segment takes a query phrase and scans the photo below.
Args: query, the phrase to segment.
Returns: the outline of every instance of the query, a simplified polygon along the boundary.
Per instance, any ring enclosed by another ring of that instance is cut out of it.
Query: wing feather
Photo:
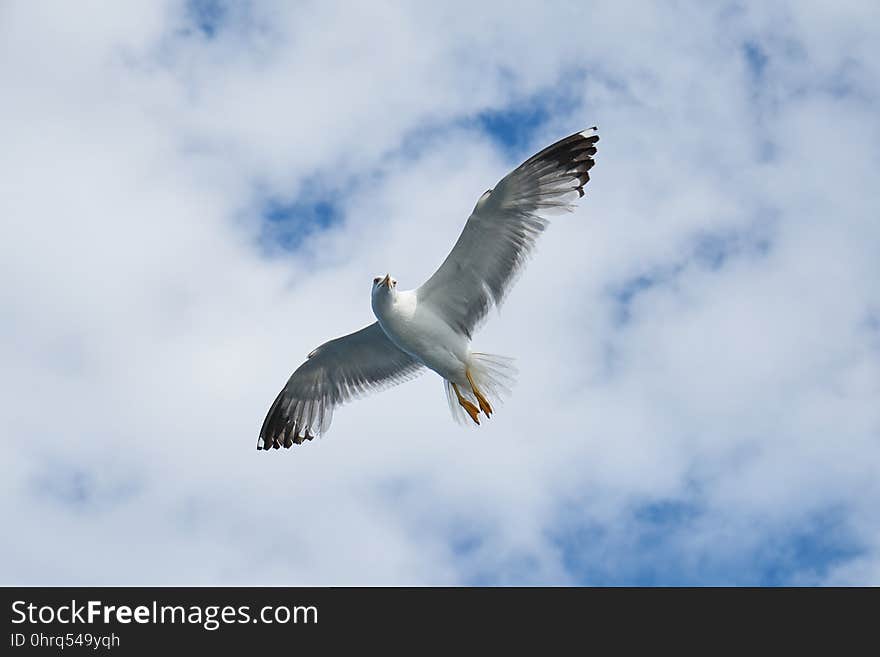
[[[492,304],[500,304],[514,279],[532,251],[537,239],[549,223],[545,215],[558,211],[570,211],[574,209],[573,203],[584,195],[584,187],[589,180],[599,137],[595,127],[562,139],[531,157],[501,180],[494,189],[484,193],[477,203],[453,249],[438,270],[417,291],[419,303],[428,303],[455,328],[470,338],[475,328],[486,315]]]
[[[356,332],[327,342],[310,352],[306,361],[292,375],[271,406],[260,431],[257,449],[286,448],[325,433],[329,428],[335,407],[363,394],[397,384],[416,376],[423,367],[420,363],[394,345],[376,322]]]

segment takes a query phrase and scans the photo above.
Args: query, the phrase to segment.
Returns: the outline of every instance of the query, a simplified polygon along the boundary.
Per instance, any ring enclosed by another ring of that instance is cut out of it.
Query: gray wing
[[[574,202],[584,195],[583,187],[588,182],[599,138],[595,127],[562,139],[533,156],[501,180],[494,189],[483,193],[453,249],[438,270],[417,291],[419,303],[428,303],[456,329],[470,338],[474,329],[486,315],[492,303],[500,304],[516,274],[523,265],[548,222],[545,215],[554,211],[572,211]]]
[[[329,427],[335,407],[365,393],[399,383],[416,375],[423,368],[420,363],[394,345],[376,322],[356,332],[327,342],[310,353],[307,360],[292,375],[273,403],[262,426],[257,449],[286,448],[325,433]]]

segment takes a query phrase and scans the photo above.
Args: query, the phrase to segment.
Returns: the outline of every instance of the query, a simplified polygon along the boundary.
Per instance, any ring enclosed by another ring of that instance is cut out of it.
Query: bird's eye
[[[380,282],[381,278],[382,277],[377,277],[373,279],[374,284],[378,284]]]

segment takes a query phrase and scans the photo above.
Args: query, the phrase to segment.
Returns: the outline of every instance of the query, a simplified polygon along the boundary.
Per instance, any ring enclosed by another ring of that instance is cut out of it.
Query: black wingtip
[[[272,435],[261,435],[258,439],[256,447],[257,451],[269,451],[271,448],[276,450],[282,447],[288,449],[295,445],[300,445],[307,441],[312,441],[319,434],[312,434],[308,428],[302,430],[294,423],[284,426],[279,432]]]

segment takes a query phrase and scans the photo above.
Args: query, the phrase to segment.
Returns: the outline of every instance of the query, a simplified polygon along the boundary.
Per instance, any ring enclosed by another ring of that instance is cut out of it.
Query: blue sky
[[[4,584],[762,584],[877,584],[880,580],[880,312],[877,91],[880,79],[876,8],[861,2],[828,9],[803,3],[674,4],[629,11],[613,3],[547,3],[514,13],[483,4],[435,5],[169,1],[160,3],[109,3],[88,13],[61,2],[53,12],[15,1],[2,9],[0,75],[10,94],[0,127],[6,151],[0,256],[2,391],[2,521],[13,530],[1,549]],[[511,399],[480,429],[463,429],[449,419],[440,381],[432,374],[337,410],[329,436],[292,451],[256,453],[256,432],[276,391],[314,346],[372,322],[368,289],[374,275],[391,271],[405,288],[418,286],[444,258],[479,195],[521,160],[562,136],[595,124],[602,138],[591,182],[577,212],[554,220],[502,310],[476,335],[476,348],[517,357],[519,380]]]

